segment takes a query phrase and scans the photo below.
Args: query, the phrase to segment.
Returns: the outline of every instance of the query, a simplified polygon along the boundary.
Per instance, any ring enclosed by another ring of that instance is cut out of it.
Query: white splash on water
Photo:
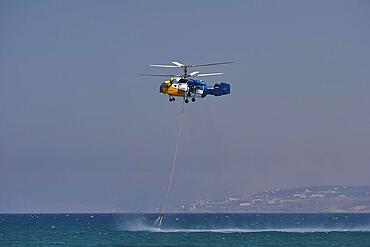
[[[332,229],[310,228],[291,228],[281,229],[277,228],[265,229],[250,229],[236,228],[232,228],[230,229],[154,229],[150,231],[153,232],[169,232],[167,233],[176,232],[184,232],[195,233],[199,232],[222,233],[246,233],[269,232],[280,232],[301,233],[314,233],[337,232],[370,232],[370,229]]]
[[[123,231],[141,232],[168,233],[199,233],[203,232],[214,233],[247,233],[270,232],[307,233],[318,233],[341,232],[370,232],[370,226],[366,223],[361,225],[357,224],[357,226],[333,225],[334,226],[323,225],[321,226],[317,224],[313,225],[284,227],[285,226],[254,226],[253,222],[248,225],[234,226],[229,226],[203,225],[192,224],[192,226],[181,226],[182,222],[177,216],[175,225],[173,221],[164,221],[162,226],[161,217],[154,218],[142,216],[137,218],[127,218],[119,220],[117,223],[118,230]]]
[[[123,229],[126,231],[144,231],[162,233],[177,233],[181,232],[190,233],[200,233],[204,232],[215,233],[247,233],[270,232],[279,232],[302,233],[315,233],[336,232],[370,232],[370,228],[274,228],[258,229],[236,228],[211,229],[183,229],[173,228],[175,229],[168,228],[164,228],[166,229],[161,228],[146,226],[141,225],[141,226],[138,225],[129,229]]]

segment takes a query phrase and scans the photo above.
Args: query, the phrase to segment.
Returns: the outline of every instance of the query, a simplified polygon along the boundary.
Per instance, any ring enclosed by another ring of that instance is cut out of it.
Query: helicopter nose
[[[163,82],[160,86],[159,92],[162,93],[164,93],[164,90],[165,86]]]

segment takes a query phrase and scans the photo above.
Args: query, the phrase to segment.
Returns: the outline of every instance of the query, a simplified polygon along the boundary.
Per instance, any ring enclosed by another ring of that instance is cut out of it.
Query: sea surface
[[[353,246],[370,247],[370,214],[166,214],[161,227],[153,227],[153,222],[158,218],[158,214],[0,214],[0,246],[119,246],[123,247],[130,246],[162,246],[166,247],[185,246]]]

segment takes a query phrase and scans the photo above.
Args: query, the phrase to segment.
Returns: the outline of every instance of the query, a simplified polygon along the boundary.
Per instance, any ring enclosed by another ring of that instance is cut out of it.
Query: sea
[[[151,213],[145,214],[131,214],[0,214],[0,247],[23,246],[113,246],[122,247],[161,246],[165,247],[196,246],[349,246],[370,247],[370,214],[342,214],[278,213],[269,214],[263,213],[240,213],[236,214],[214,213],[166,214],[160,229],[153,224],[159,215]]]

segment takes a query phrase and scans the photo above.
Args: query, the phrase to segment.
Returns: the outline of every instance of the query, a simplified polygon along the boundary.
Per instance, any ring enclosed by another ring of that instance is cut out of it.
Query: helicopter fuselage
[[[170,78],[170,80],[167,80],[161,84],[160,88],[160,92],[171,97],[182,97],[187,99],[188,97],[193,98],[202,98],[209,94],[216,96],[227,95],[225,94],[230,94],[230,84],[226,83],[215,84],[214,86],[211,86],[202,80],[189,79],[179,78]]]

